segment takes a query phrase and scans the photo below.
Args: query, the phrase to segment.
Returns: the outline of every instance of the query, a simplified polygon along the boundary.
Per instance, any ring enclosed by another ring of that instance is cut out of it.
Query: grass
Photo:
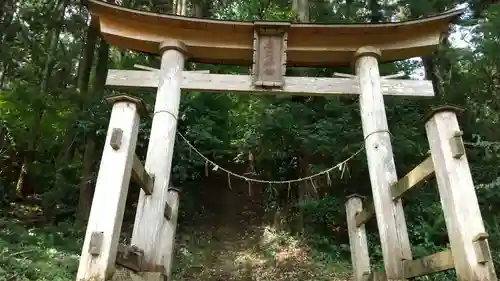
[[[9,218],[0,218],[0,281],[65,281],[74,280],[78,264],[78,256],[81,250],[81,235],[71,232],[72,227],[61,225],[57,227],[35,228],[26,227],[17,220]]]
[[[228,281],[232,280],[245,281],[289,281],[300,280],[323,281],[349,280],[350,270],[348,263],[341,262],[308,246],[305,241],[268,227],[251,226],[245,231],[226,226],[219,226],[210,230],[197,228],[187,229],[178,234],[176,256],[174,266],[173,281]],[[63,224],[38,228],[24,225],[21,221],[12,218],[0,217],[0,281],[69,281],[75,279],[84,232],[80,230],[76,232],[71,224]]]

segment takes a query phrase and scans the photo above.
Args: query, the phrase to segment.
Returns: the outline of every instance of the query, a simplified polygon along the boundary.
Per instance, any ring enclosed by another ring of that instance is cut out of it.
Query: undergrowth
[[[285,281],[302,280],[323,281],[348,280],[350,274],[349,263],[336,260],[335,256],[308,246],[308,241],[292,236],[285,232],[280,232],[270,227],[253,227],[243,233],[230,227],[217,227],[210,231],[192,229],[178,233],[177,254],[175,258],[173,280],[178,281],[202,280],[207,281],[253,280],[258,281]],[[17,219],[0,217],[0,281],[67,281],[74,280],[78,266],[78,260],[84,235],[81,230],[75,231],[72,224],[62,224],[38,228],[25,225]]]
[[[350,272],[350,266],[348,261],[335,260],[328,254],[310,247],[306,240],[300,239],[285,232],[278,231],[271,227],[262,227],[240,233],[236,233],[228,228],[217,228],[207,236],[207,232],[192,232],[188,235],[184,235],[180,238],[181,242],[177,252],[177,256],[174,274],[174,280],[204,280],[209,281],[232,280],[278,281],[309,280],[320,281],[349,280]]]
[[[25,226],[15,219],[5,218],[0,218],[0,281],[65,281],[74,280],[78,264],[78,256],[81,250],[82,238],[81,234],[73,232],[71,225],[60,225],[56,227],[51,227],[35,228]]]

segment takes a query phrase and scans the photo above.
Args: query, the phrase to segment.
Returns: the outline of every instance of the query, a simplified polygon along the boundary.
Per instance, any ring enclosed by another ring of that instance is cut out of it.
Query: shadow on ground
[[[215,185],[211,187],[203,187],[195,198],[200,198],[196,202],[198,211],[193,214],[184,215],[181,219],[177,237],[176,255],[173,280],[198,281],[227,281],[231,280],[246,281],[281,281],[302,280],[321,281],[350,280],[349,265],[344,262],[326,262],[318,257],[316,251],[308,246],[306,242],[285,232],[278,231],[267,224],[261,194],[255,191],[249,196],[247,189],[235,187],[230,191],[225,185]]]

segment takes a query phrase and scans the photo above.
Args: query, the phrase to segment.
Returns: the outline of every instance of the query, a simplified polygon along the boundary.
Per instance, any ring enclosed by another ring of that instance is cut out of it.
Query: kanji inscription
[[[283,87],[283,76],[285,72],[286,44],[286,29],[289,25],[286,23],[256,23],[254,43],[254,63],[253,67],[254,85],[258,87]]]

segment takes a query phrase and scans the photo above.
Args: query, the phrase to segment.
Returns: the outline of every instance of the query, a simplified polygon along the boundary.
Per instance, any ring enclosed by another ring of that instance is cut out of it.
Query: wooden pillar
[[[175,237],[177,222],[179,203],[179,190],[171,186],[168,190],[167,203],[169,207],[165,214],[166,219],[163,226],[162,231],[162,237],[158,259],[161,261],[161,265],[163,265],[167,279],[170,280],[172,266],[173,262]]]
[[[182,71],[184,67],[186,48],[180,41],[169,41],[161,44],[160,49],[162,53],[161,60],[161,68],[159,72],[159,85],[155,105],[154,113],[145,166],[146,171],[154,177],[154,187],[151,195],[147,195],[141,191],[138,203],[131,243],[144,251],[144,263],[146,271],[158,271],[158,267],[162,267],[162,257],[166,250],[161,247],[162,240],[166,238],[165,231],[175,231],[175,228],[167,227],[167,230],[163,231],[166,222],[164,216],[166,204],[169,199],[169,186],[174,143],[176,137],[177,117],[179,110],[181,94]]]
[[[113,275],[119,237],[122,223],[125,204],[129,186],[138,133],[140,114],[145,112],[143,101],[124,95],[107,98],[108,103],[113,104],[106,140],[99,169],[95,190],[77,275],[77,280],[86,280],[101,281],[108,280]]]
[[[355,67],[360,89],[360,106],[363,132],[365,139],[365,146],[375,209],[385,269],[388,279],[395,280],[403,280],[402,260],[411,258],[411,251],[402,204],[400,199],[393,201],[391,191],[391,184],[397,182],[397,177],[388,127],[383,96],[381,92],[378,62],[380,51],[372,47],[362,47],[356,53]]]
[[[347,197],[346,208],[347,222],[352,264],[353,269],[354,281],[362,281],[364,275],[368,275],[370,272],[370,264],[367,240],[366,232],[364,224],[358,227],[356,221],[356,214],[363,210],[362,201],[361,197],[355,194]]]
[[[450,106],[443,106],[432,111],[426,115],[426,129],[437,181],[451,248],[458,281],[492,281],[497,279],[478,202],[468,162],[462,140],[462,136],[457,119],[456,114],[461,109]]]

